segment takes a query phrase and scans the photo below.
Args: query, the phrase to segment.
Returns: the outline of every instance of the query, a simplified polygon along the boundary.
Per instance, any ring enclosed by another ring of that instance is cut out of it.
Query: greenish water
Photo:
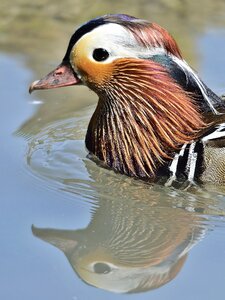
[[[196,4],[184,1],[114,1],[112,5],[107,1],[73,1],[55,2],[44,0],[36,4],[17,0],[13,4],[1,1],[0,42],[0,77],[1,103],[0,116],[1,132],[0,163],[1,167],[0,178],[1,193],[0,226],[1,239],[0,256],[0,299],[7,299],[111,299],[222,299],[224,294],[225,268],[225,191],[223,187],[206,186],[189,192],[174,190],[156,185],[150,186],[142,182],[125,177],[100,167],[88,159],[84,144],[84,138],[88,122],[96,104],[96,96],[83,87],[40,92],[30,96],[27,91],[30,83],[48,72],[62,60],[69,38],[77,25],[93,17],[109,12],[124,12],[158,22],[170,30],[178,41],[186,59],[199,73],[206,83],[219,94],[225,93],[225,5],[223,1],[200,1]]]

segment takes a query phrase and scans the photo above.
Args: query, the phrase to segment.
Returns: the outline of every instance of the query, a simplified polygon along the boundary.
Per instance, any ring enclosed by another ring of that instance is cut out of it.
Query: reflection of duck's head
[[[206,114],[216,114],[218,109],[224,106],[219,98],[207,88],[182,58],[177,44],[167,31],[156,24],[125,15],[108,15],[92,20],[80,27],[72,36],[66,53],[61,65],[43,79],[32,84],[29,90],[52,88],[84,83],[98,94],[99,100],[96,110],[90,122],[86,137],[86,145],[88,150],[110,167],[117,171],[131,176],[153,180],[162,175],[168,176],[172,171],[174,177],[178,175],[186,176],[190,181],[202,175],[202,145],[195,145],[192,141],[200,137],[207,126]],[[181,159],[178,164],[177,159],[174,155],[177,151]],[[193,143],[184,150],[181,146]],[[169,168],[169,164],[174,157],[173,163]],[[196,152],[198,156],[196,161]]]
[[[161,286],[172,280],[180,270],[190,249],[197,241],[201,235],[201,229],[195,224],[200,219],[195,215],[182,209],[176,209],[169,207],[157,207],[150,201],[138,201],[127,199],[110,200],[104,199],[101,204],[94,213],[91,221],[87,228],[79,230],[68,230],[40,229],[33,226],[33,233],[40,238],[52,244],[64,252],[76,273],[86,282],[97,287],[111,291],[123,293],[134,292],[140,292],[156,288]]]

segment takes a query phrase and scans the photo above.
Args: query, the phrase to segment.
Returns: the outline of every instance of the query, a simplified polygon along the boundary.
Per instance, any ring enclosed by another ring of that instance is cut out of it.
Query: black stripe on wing
[[[169,166],[170,176],[167,181],[165,185],[168,186],[176,186],[177,183],[185,183],[183,182],[193,183],[199,179],[204,170],[204,166],[203,162],[204,158],[204,143],[201,140],[183,145],[182,149],[177,153],[175,155]]]

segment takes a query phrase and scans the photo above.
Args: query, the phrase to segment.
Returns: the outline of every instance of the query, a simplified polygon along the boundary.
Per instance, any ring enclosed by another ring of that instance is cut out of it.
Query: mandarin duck
[[[208,182],[220,184],[225,184],[224,162],[223,155],[225,151],[224,143],[225,129],[225,101],[219,97],[205,85],[196,73],[186,62],[183,58],[177,44],[171,35],[164,29],[155,23],[122,14],[100,16],[79,27],[71,37],[66,53],[60,65],[41,80],[33,82],[30,87],[30,91],[41,89],[47,89],[82,84],[87,86],[98,95],[99,100],[88,127],[85,140],[87,149],[94,159],[98,159],[104,166],[112,169],[117,172],[152,182],[162,182],[168,186],[174,185],[181,182],[196,183],[203,183]]]

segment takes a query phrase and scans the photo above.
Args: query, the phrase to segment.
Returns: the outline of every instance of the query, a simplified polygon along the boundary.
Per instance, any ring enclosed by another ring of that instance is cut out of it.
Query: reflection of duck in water
[[[126,189],[122,191],[118,189],[118,193],[113,200],[105,198],[100,200],[99,205],[93,213],[91,221],[87,228],[78,230],[62,230],[33,228],[34,235],[44,240],[62,250],[68,259],[75,272],[86,282],[97,287],[111,291],[123,293],[132,292],[140,292],[160,287],[174,278],[182,267],[186,258],[188,252],[195,243],[200,239],[203,234],[204,230],[200,225],[201,219],[196,213],[188,211],[188,208],[173,208],[173,199],[171,196],[168,202],[160,200],[163,194],[147,188],[141,190],[137,189],[133,199],[126,197]],[[115,191],[114,187],[110,187]]]
[[[171,185],[178,180],[192,182],[196,180],[206,182],[224,183],[224,134],[225,126],[223,113],[225,108],[225,103],[209,89],[205,85],[183,59],[176,43],[166,30],[155,24],[125,15],[108,15],[90,21],[79,28],[72,37],[62,64],[45,78],[31,85],[30,90],[52,88],[84,83],[98,94],[99,100],[96,110],[89,124],[86,139],[86,145],[89,151],[111,168],[123,174],[153,181],[157,180],[163,176],[168,180],[166,185]]]
[[[159,287],[173,279],[182,267],[188,252],[193,245],[198,242],[205,232],[206,215],[224,215],[224,204],[223,197],[218,198],[214,195],[197,188],[193,190],[194,194],[163,187],[159,185],[150,185],[138,180],[116,174],[108,169],[100,168],[90,160],[85,158],[86,154],[83,150],[83,142],[81,145],[78,137],[74,137],[74,127],[74,119],[62,122],[57,122],[30,141],[27,157],[29,165],[35,173],[41,174],[45,178],[51,179],[59,189],[72,194],[73,201],[87,201],[93,203],[91,210],[92,216],[89,224],[86,229],[72,230],[40,229],[33,226],[33,234],[52,244],[64,252],[76,273],[86,282],[100,288],[117,292],[139,292]],[[76,211],[73,216],[76,218]]]

